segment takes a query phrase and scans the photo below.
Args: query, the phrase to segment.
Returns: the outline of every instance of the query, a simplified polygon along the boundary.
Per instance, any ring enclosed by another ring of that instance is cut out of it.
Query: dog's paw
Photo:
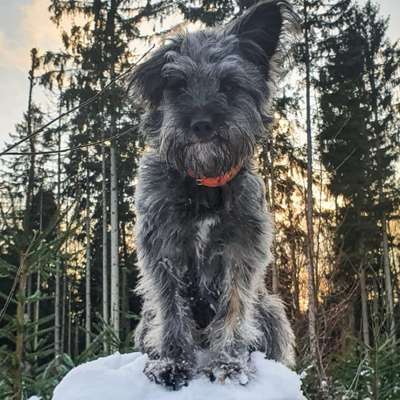
[[[187,386],[189,381],[192,376],[192,368],[190,362],[183,360],[171,360],[173,359],[164,359],[150,360],[146,363],[143,373],[152,381],[175,391],[180,389],[184,386]]]
[[[222,384],[227,383],[233,381],[241,384],[242,385],[246,385],[249,380],[249,371],[248,367],[244,365],[240,362],[231,361],[227,362],[221,361],[216,361],[211,364],[202,370],[210,380],[212,382],[218,382]]]

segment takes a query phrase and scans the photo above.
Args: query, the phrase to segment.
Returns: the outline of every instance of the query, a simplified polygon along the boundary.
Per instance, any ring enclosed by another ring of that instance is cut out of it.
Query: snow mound
[[[116,353],[112,355],[79,366],[70,371],[56,388],[53,395],[53,400],[207,400],[306,400],[300,389],[301,383],[298,375],[281,364],[271,360],[264,359],[264,354],[253,352],[251,362],[256,372],[246,386],[231,382],[223,384],[210,382],[205,376],[200,375],[192,380],[189,385],[176,392],[170,391],[149,381],[142,371],[148,357],[140,353],[122,354]]]

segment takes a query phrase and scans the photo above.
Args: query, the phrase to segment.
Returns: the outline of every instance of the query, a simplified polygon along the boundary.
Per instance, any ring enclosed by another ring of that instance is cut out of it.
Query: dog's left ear
[[[179,38],[172,39],[157,50],[150,54],[149,58],[137,65],[129,78],[128,87],[128,91],[136,97],[147,102],[152,107],[157,107],[162,99],[163,91],[165,85],[165,81],[162,77],[161,72],[163,67],[166,62],[168,52],[177,50],[179,46]]]
[[[276,52],[279,47],[288,27],[295,23],[296,16],[289,2],[285,0],[270,0],[261,2],[252,7],[241,16],[228,25],[226,33],[237,35],[239,38],[240,51],[245,58],[257,65],[263,69],[268,69],[269,62]]]

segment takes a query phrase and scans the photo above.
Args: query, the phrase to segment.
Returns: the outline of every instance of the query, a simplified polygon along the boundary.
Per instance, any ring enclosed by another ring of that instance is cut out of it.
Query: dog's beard
[[[176,128],[169,132],[165,131],[163,133],[160,148],[161,153],[164,157],[167,163],[183,173],[198,177],[214,177],[223,175],[238,165],[242,164],[253,155],[254,147],[254,142],[251,136],[236,127],[226,127],[217,131],[215,137],[207,141],[202,141],[194,140],[182,130]]]
[[[209,142],[200,142],[187,145],[183,150],[183,167],[186,171],[190,171],[195,177],[211,177],[223,175],[239,162],[239,158],[226,143],[216,143],[214,140]]]

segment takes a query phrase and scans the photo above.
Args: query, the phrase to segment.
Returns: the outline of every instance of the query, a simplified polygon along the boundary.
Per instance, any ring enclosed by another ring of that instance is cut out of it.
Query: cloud
[[[24,32],[24,36],[31,47],[38,47],[44,49],[53,49],[58,47],[61,43],[59,30],[56,26],[50,19],[50,14],[48,10],[49,4],[49,0],[32,0],[30,4],[21,5],[21,28]]]
[[[11,32],[0,31],[0,67],[20,70],[25,72],[29,69],[30,63],[30,50],[35,46],[40,50],[56,49],[60,47],[61,43],[59,30],[54,23],[50,21],[50,14],[48,10],[49,0],[31,0],[29,3],[18,6],[17,12],[18,16],[14,27]]]
[[[0,148],[10,132],[14,131],[14,124],[21,119],[22,113],[26,110],[28,81],[27,77],[30,66],[30,52],[33,47],[37,47],[40,54],[48,50],[56,50],[61,47],[60,32],[54,23],[50,21],[50,14],[48,10],[49,0],[24,0],[23,4],[19,1],[9,1],[8,7],[2,7],[0,31],[0,84],[2,91],[0,98],[0,140]],[[35,92],[35,102],[39,97]]]
[[[0,31],[0,66],[9,65],[7,64],[12,64],[13,54],[8,40],[4,32]]]

